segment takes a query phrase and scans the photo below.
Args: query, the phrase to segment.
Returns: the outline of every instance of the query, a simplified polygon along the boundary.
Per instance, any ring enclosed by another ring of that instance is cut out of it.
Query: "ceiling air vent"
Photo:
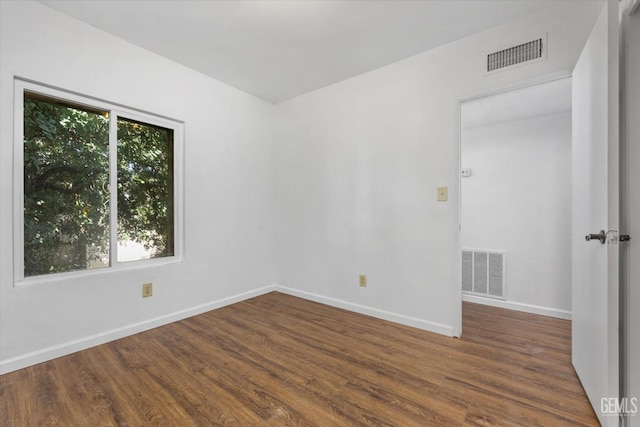
[[[543,38],[538,39],[492,53],[487,56],[487,71],[490,72],[496,70],[536,59],[542,58],[544,53],[543,44]]]

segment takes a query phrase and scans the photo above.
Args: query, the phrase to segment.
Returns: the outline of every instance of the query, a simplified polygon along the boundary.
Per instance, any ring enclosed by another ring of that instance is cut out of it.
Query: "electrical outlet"
[[[152,283],[144,283],[142,286],[142,298],[151,297],[153,293],[153,287]]]
[[[362,274],[360,274],[359,277],[359,285],[362,287],[366,287],[367,285],[367,279],[366,275]]]

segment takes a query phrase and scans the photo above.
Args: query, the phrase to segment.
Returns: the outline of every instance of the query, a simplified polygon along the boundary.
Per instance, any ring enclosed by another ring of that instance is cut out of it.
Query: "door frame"
[[[456,176],[456,180],[458,199],[458,221],[457,254],[456,271],[454,275],[456,281],[453,287],[453,336],[459,338],[463,334],[462,313],[462,232],[461,226],[462,216],[462,191],[461,187],[462,183],[461,177],[462,159],[462,106],[464,103],[492,96],[506,93],[547,83],[572,77],[572,70],[562,70],[560,71],[541,75],[521,82],[513,83],[494,89],[480,92],[463,97],[459,99],[456,105],[456,130],[455,128],[457,142],[456,153],[457,158],[455,163],[457,167]]]

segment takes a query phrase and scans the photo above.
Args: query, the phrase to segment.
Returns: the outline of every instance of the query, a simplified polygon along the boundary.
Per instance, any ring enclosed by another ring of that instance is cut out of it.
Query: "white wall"
[[[472,168],[472,176],[461,178],[461,242],[463,248],[505,250],[507,255],[505,302],[498,305],[514,309],[529,311],[570,319],[571,298],[571,112],[532,117],[465,129],[465,107],[473,107],[464,103],[462,111],[462,168]],[[537,86],[526,90],[541,90]],[[484,303],[496,303],[492,299]],[[569,104],[571,90],[569,81]]]
[[[2,2],[0,6],[0,356],[0,370],[6,371],[181,317],[260,292],[261,287],[274,284],[275,263],[272,228],[273,220],[273,198],[271,148],[273,106],[70,18],[36,2],[26,1]],[[185,263],[15,288],[12,278],[12,207],[13,81],[14,75],[180,120],[185,121]],[[141,283],[154,282],[154,296],[142,300]]]
[[[459,247],[458,106],[461,99],[521,84],[552,74],[570,74],[602,4],[587,2],[572,2],[565,7],[461,40],[297,98],[276,107],[276,195],[280,213],[277,228],[278,284],[298,289],[300,294],[452,335],[458,333],[460,316]],[[485,54],[526,41],[546,32],[549,41],[548,60],[489,75],[484,72]],[[449,202],[436,202],[437,186],[449,186]],[[358,286],[358,273],[368,274],[369,283],[366,289]]]

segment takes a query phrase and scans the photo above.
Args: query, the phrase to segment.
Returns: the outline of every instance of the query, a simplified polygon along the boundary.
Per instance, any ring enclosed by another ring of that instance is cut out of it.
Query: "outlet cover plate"
[[[144,283],[142,286],[142,296],[143,298],[150,297],[153,295],[153,287],[152,283]]]

